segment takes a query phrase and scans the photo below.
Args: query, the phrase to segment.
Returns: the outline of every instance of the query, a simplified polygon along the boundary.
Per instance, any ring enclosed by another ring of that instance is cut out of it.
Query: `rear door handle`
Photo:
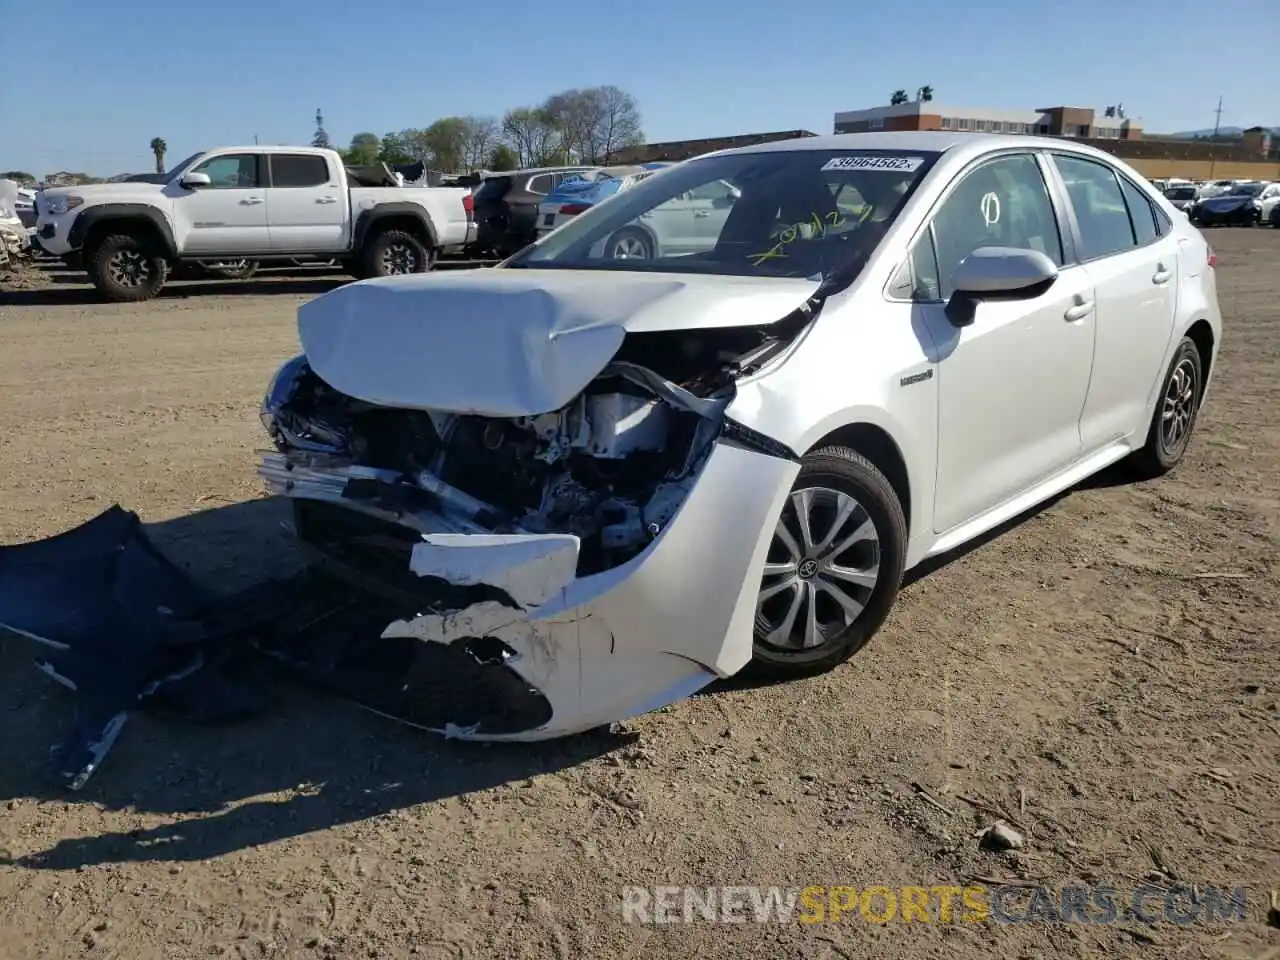
[[[1088,316],[1094,310],[1094,301],[1090,300],[1083,300],[1075,304],[1067,309],[1064,314],[1065,318],[1068,322],[1076,322]]]
[[[244,205],[257,205],[265,202],[259,197],[247,197],[240,202]]]
[[[700,210],[694,213],[695,218],[710,218],[710,211]]]
[[[316,199],[316,203],[321,204],[332,204],[337,202],[337,198],[330,196],[324,196]]]

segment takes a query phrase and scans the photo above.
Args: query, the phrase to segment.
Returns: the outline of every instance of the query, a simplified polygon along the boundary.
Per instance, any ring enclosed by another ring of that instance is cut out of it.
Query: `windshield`
[[[1172,200],[1182,200],[1191,199],[1195,196],[1196,188],[1189,186],[1176,186],[1169,188],[1166,192],[1166,196]]]
[[[1266,185],[1262,183],[1248,183],[1244,184],[1237,184],[1230,190],[1230,194],[1234,196],[1247,196],[1252,197],[1260,194]]]
[[[173,167],[163,176],[166,183],[174,179],[190,165],[204,155],[204,150],[191,155]]]
[[[905,202],[938,157],[936,152],[841,150],[799,150],[715,155],[687,162],[650,177],[592,209],[505,262],[505,268],[598,269],[803,278],[828,275],[871,254]]]

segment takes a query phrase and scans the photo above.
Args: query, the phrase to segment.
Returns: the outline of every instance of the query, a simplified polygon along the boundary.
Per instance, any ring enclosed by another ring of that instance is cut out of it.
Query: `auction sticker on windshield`
[[[858,156],[838,157],[830,160],[820,169],[824,171],[839,170],[880,170],[894,172],[915,172],[923,163],[923,157],[901,157],[862,155]]]

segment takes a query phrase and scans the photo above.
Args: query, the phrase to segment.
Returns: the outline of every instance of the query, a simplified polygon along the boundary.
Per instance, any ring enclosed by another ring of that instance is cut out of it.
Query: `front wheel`
[[[832,446],[807,455],[776,526],[765,563],[756,612],[752,669],[757,675],[780,679],[820,673],[850,658],[868,642],[882,624],[897,597],[906,557],[907,525],[901,503],[886,477],[872,462],[854,450]]]
[[[157,295],[165,283],[168,267],[166,259],[153,245],[132,234],[114,234],[106,237],[97,244],[87,259],[87,271],[94,286],[109,302],[138,302],[148,300]]]
[[[1130,466],[1138,479],[1152,479],[1168,473],[1181,461],[1188,447],[1198,414],[1200,398],[1203,392],[1203,362],[1198,348],[1192,338],[1184,337],[1178,346],[1163,383],[1144,446],[1131,456]]]
[[[402,230],[391,229],[382,232],[367,242],[360,258],[360,274],[367,278],[394,276],[428,272],[433,264],[431,252],[425,244],[412,234]]]

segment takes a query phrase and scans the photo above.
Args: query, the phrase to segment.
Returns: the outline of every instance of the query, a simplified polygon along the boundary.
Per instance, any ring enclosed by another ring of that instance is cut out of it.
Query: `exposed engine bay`
[[[343,497],[396,513],[411,524],[416,503],[449,517],[458,533],[567,533],[580,538],[578,575],[610,569],[638,554],[671,521],[724,423],[722,412],[732,398],[735,379],[775,358],[810,320],[809,309],[771,327],[630,336],[617,356],[567,407],[536,416],[508,419],[380,406],[348,396],[327,385],[300,356],[282,368],[264,403],[263,420],[279,451],[297,462],[324,467],[343,465],[370,470],[367,478],[350,480]]]

